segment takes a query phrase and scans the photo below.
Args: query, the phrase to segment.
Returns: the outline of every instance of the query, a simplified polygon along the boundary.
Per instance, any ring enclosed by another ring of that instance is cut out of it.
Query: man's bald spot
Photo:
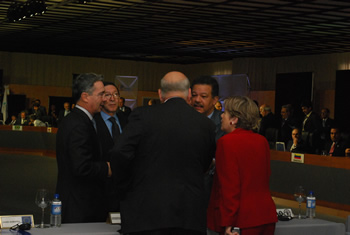
[[[189,79],[182,73],[177,71],[173,71],[168,73],[162,78],[165,80],[170,83],[174,83],[184,80]]]

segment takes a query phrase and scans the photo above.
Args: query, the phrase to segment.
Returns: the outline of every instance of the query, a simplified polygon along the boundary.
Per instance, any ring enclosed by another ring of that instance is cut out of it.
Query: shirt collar
[[[104,121],[108,120],[110,117],[114,117],[117,121],[118,119],[118,118],[116,114],[115,114],[112,116],[111,116],[103,111],[99,112],[101,113],[101,116]]]
[[[88,116],[90,120],[93,120],[93,118],[91,114],[84,108],[78,105],[74,106],[78,108],[81,110]]]
[[[207,116],[209,119],[213,116],[214,111],[213,109],[212,113]]]

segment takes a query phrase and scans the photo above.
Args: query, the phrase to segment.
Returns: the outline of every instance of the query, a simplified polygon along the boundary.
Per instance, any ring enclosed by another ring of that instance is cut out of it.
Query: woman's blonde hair
[[[225,110],[229,113],[230,117],[237,117],[238,121],[236,125],[236,128],[242,128],[248,130],[253,130],[258,128],[258,122],[260,117],[259,114],[259,110],[256,104],[253,100],[248,97],[244,96],[233,96],[235,97],[230,97],[226,99],[225,98],[224,104]]]

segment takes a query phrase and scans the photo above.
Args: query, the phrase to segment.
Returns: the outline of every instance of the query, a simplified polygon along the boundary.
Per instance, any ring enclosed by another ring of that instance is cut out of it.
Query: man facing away
[[[127,120],[123,112],[116,113],[119,106],[119,101],[120,95],[119,90],[115,84],[111,82],[104,82],[104,86],[105,90],[104,96],[105,100],[102,103],[102,109],[100,113],[95,114],[94,119],[96,122],[97,133],[102,149],[103,157],[104,161],[110,161],[107,156],[107,154],[113,147],[117,142],[122,130],[126,124]],[[119,204],[119,195],[114,185],[112,178],[109,178],[106,183],[106,189],[108,205],[108,211],[113,212],[120,211]]]
[[[272,113],[270,105],[264,104],[260,106],[259,110],[262,117],[259,128],[259,134],[263,135],[264,137],[266,134],[266,130],[269,128],[277,128],[277,122],[274,114]]]
[[[123,234],[161,235],[176,234],[186,235],[205,234],[206,228],[206,211],[207,205],[203,177],[208,168],[215,151],[215,127],[209,119],[194,110],[188,103],[190,99],[190,82],[184,74],[174,71],[166,74],[161,80],[161,85],[158,92],[162,104],[158,105],[140,107],[133,110],[129,117],[128,123],[116,146],[112,151],[111,166],[121,184],[126,185],[123,190],[125,194],[121,202],[121,210],[122,230]]]
[[[105,183],[107,179],[112,173],[110,170],[108,161],[102,159],[102,153],[96,131],[94,126],[93,115],[101,111],[101,104],[104,98],[104,87],[102,79],[99,75],[89,73],[80,75],[73,81],[73,99],[77,102],[75,107],[68,116],[63,119],[57,134],[56,147],[58,170],[57,186],[56,190],[62,201],[62,223],[105,222],[107,217],[107,211],[105,191]]]

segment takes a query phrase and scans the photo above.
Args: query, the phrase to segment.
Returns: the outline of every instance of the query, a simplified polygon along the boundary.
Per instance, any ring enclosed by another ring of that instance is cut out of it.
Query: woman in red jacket
[[[218,140],[216,154],[216,169],[207,216],[208,228],[221,234],[230,235],[234,235],[231,231],[233,227],[239,227],[243,235],[273,235],[277,219],[276,208],[271,196],[269,189],[270,165],[270,151],[268,142],[263,136],[251,131],[257,127],[259,116],[259,110],[255,103],[248,97],[232,97],[225,100],[224,106],[226,111],[222,114],[222,120],[221,129],[227,133]]]

